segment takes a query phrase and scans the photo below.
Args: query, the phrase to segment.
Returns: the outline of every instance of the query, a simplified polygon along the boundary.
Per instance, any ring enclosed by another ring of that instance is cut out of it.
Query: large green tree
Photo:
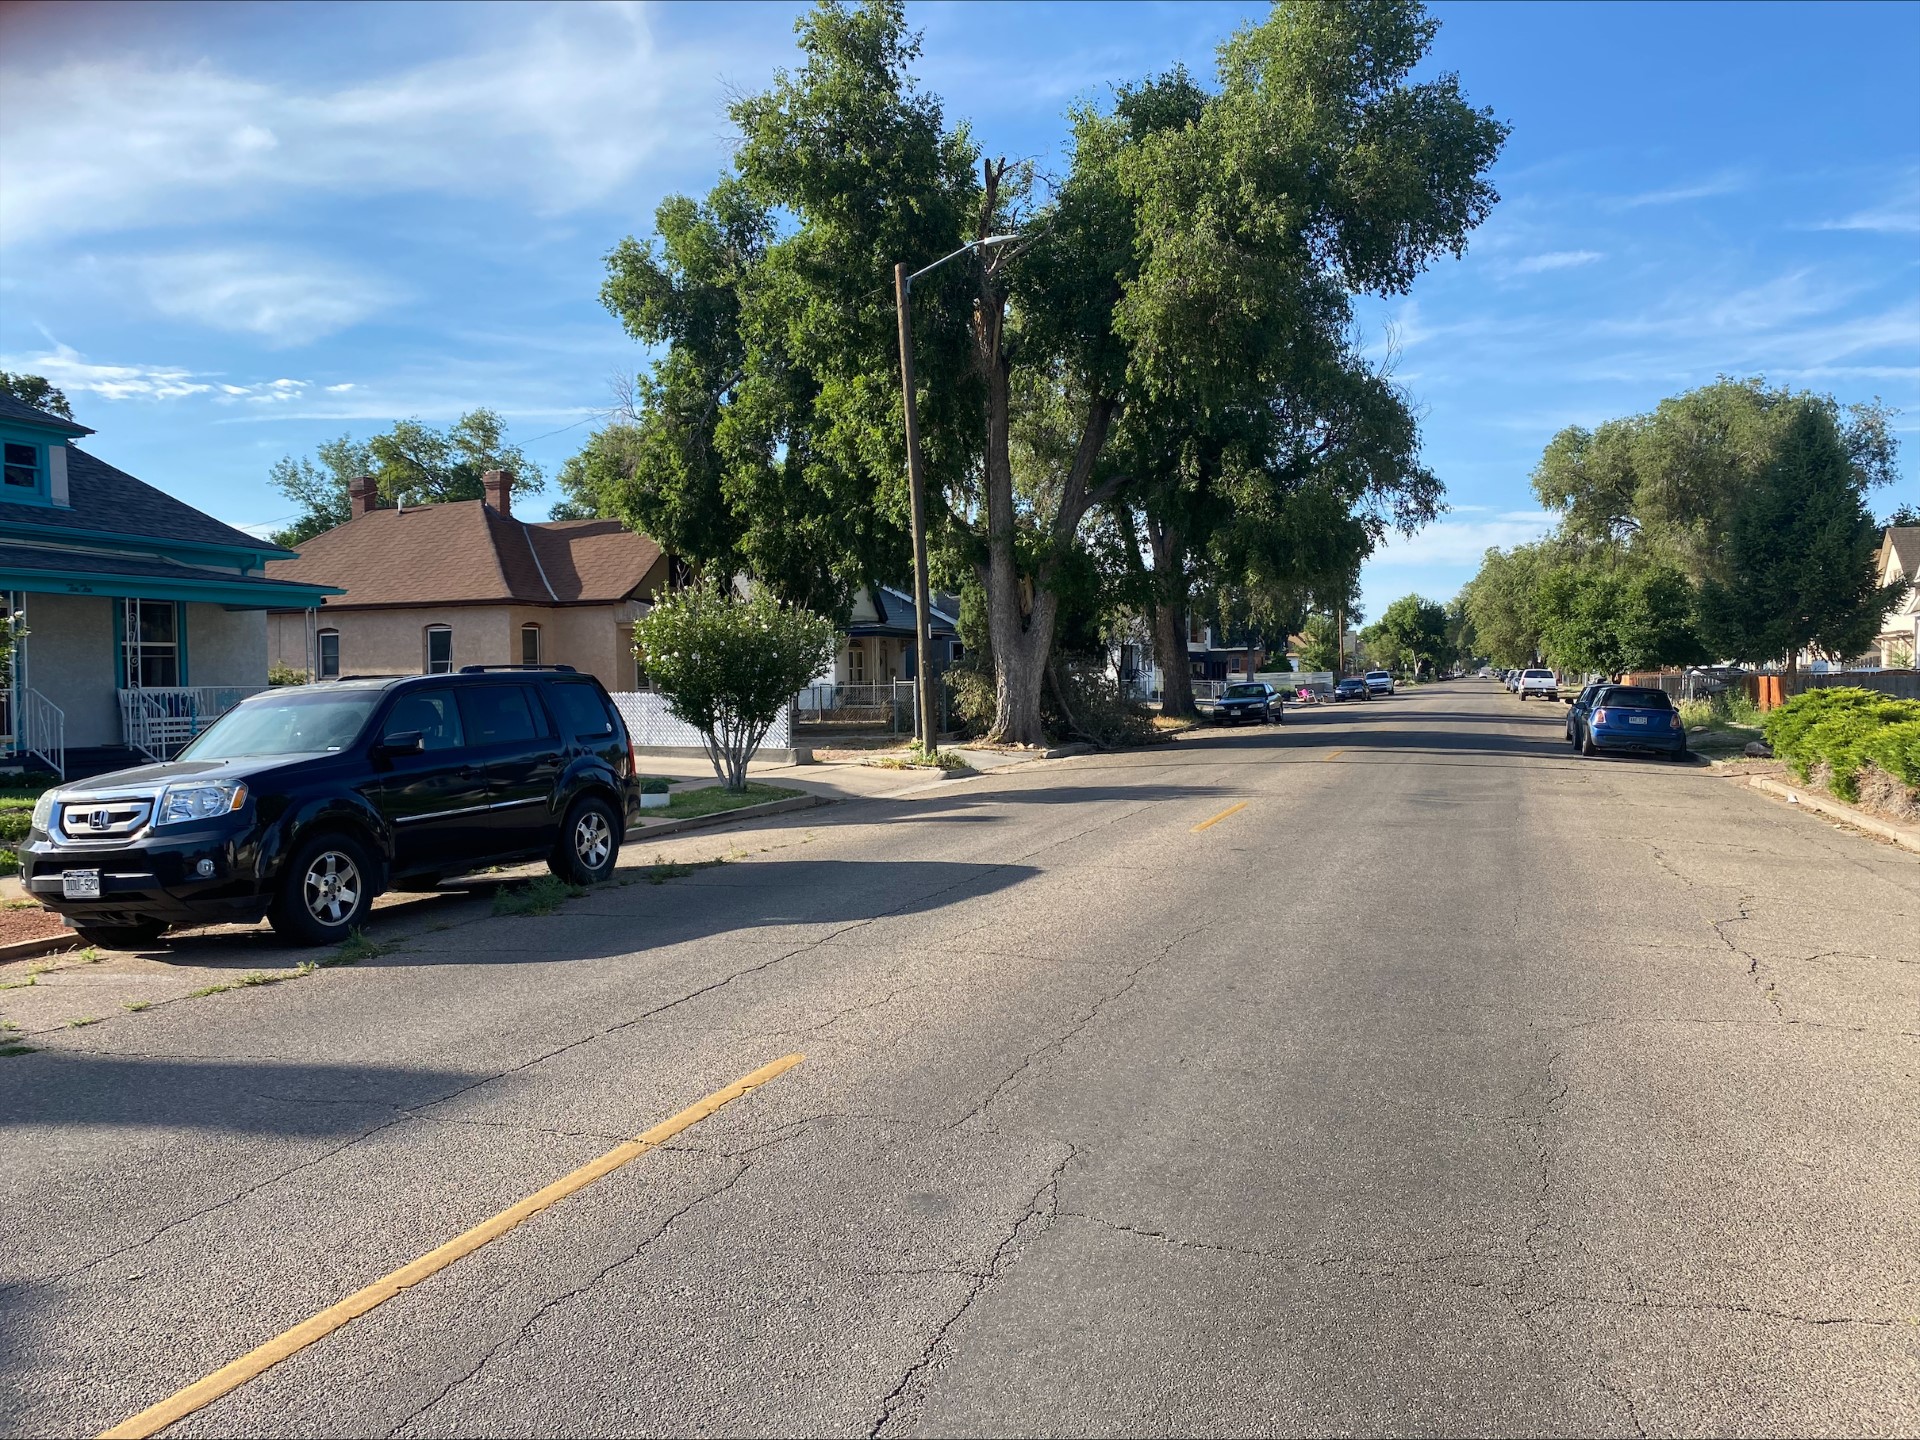
[[[1678,567],[1667,561],[1625,561],[1607,555],[1544,567],[1536,581],[1535,610],[1540,629],[1540,650],[1561,669],[1617,677],[1629,671],[1698,663],[1706,658],[1696,629],[1693,587]]]
[[[1522,666],[1534,663],[1541,654],[1541,622],[1538,611],[1539,578],[1555,563],[1554,547],[1543,544],[1486,551],[1479,571],[1461,592],[1460,601],[1472,624],[1478,645],[1493,663],[1504,666]]]
[[[1324,442],[1331,379],[1350,372],[1351,294],[1401,292],[1435,256],[1458,252],[1495,199],[1484,178],[1505,128],[1465,103],[1453,76],[1413,80],[1437,27],[1412,0],[1285,4],[1223,45],[1214,89],[1175,73],[1121,91],[1111,111],[1077,110],[1066,177],[1043,191],[1025,167],[987,160],[908,74],[919,50],[898,4],[821,5],[800,22],[801,67],[731,109],[742,138],[731,171],[703,204],[678,198],[660,209],[656,241],[628,241],[613,252],[605,298],[637,338],[665,347],[640,395],[637,445],[601,493],[668,544],[684,533],[690,558],[743,564],[790,598],[841,603],[854,584],[904,573],[902,460],[889,273],[895,260],[923,267],[968,240],[1022,236],[955,261],[915,286],[914,339],[933,522],[946,563],[978,577],[995,679],[995,737],[1040,740],[1040,697],[1067,596],[1081,588],[1098,516],[1150,515],[1143,488],[1169,482],[1135,469],[1133,456],[1199,454],[1254,495],[1353,483],[1299,460]],[[1248,570],[1276,547],[1290,580],[1302,563],[1278,543],[1306,528],[1282,518],[1241,547]],[[1192,436],[1144,421],[1138,445],[1109,447],[1131,415],[1152,406],[1197,417]],[[1224,527],[1209,519],[1186,553],[1205,556]]]
[[[313,458],[284,456],[269,469],[269,482],[300,509],[296,521],[273,537],[277,544],[293,547],[314,535],[343,524],[352,516],[348,488],[351,479],[368,474],[378,480],[381,497],[389,503],[420,505],[483,498],[482,475],[495,468],[514,472],[516,493],[540,492],[545,482],[541,469],[526,458],[520,447],[506,442],[504,421],[496,412],[480,407],[441,429],[411,418],[362,441],[347,434],[317,447]]]
[[[1904,583],[1880,587],[1875,564],[1879,530],[1866,503],[1866,484],[1852,441],[1829,404],[1809,395],[1787,402],[1785,419],[1767,464],[1741,498],[1727,530],[1725,564],[1702,585],[1700,609],[1707,641],[1721,655],[1749,661],[1782,660],[1792,674],[1802,650],[1813,649],[1835,658],[1852,658],[1868,648],[1883,616],[1906,588]]]
[[[1362,639],[1377,662],[1385,668],[1406,667],[1417,674],[1436,671],[1450,655],[1446,607],[1416,595],[1408,595],[1389,604],[1379,619],[1362,633]]]

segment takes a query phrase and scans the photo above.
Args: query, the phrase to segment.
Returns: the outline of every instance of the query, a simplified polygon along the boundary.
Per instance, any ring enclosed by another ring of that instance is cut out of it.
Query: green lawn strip
[[[645,812],[645,818],[655,820],[671,820],[695,818],[726,812],[752,805],[791,798],[806,793],[796,788],[751,782],[741,792],[730,792],[717,785],[675,794],[668,806]]]
[[[879,756],[860,762],[869,766],[896,770],[933,769],[954,772],[973,772],[975,768],[966,757],[952,750],[941,750],[930,756],[918,749],[911,749],[904,753]]]

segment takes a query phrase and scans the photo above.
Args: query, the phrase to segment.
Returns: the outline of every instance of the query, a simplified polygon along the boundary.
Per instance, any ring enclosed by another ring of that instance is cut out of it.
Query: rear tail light
[[[1604,708],[1596,709],[1593,713],[1593,723],[1597,725],[1605,725],[1607,718],[1607,712]]]
[[[1681,718],[1677,712],[1671,712],[1669,724],[1671,729],[1678,730],[1682,728]]]
[[[638,775],[637,755],[634,742],[630,735],[627,749],[629,766],[626,778],[632,778]]]

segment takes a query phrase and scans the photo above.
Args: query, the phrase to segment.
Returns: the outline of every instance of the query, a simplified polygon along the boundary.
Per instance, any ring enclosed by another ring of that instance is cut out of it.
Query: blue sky
[[[0,368],[43,372],[66,389],[99,455],[228,520],[258,527],[287,519],[288,505],[265,482],[269,464],[346,431],[365,435],[407,415],[441,422],[479,404],[500,410],[530,455],[554,471],[609,403],[611,378],[645,362],[597,300],[605,252],[626,233],[646,233],[661,195],[706,189],[726,160],[726,95],[760,87],[792,54],[793,5],[539,6],[436,4],[0,7]],[[1378,555],[1363,576],[1369,614],[1410,589],[1445,599],[1471,574],[1484,547],[1530,539],[1544,529],[1526,475],[1556,429],[1636,411],[1720,373],[1748,374],[1902,408],[1903,499],[1920,492],[1920,5],[1530,5],[1441,3],[1436,62],[1514,128],[1495,176],[1504,199],[1463,260],[1439,264],[1405,297],[1362,304],[1366,344],[1387,355],[1422,409],[1426,458],[1449,488],[1446,520]],[[1215,44],[1259,5],[914,5],[926,41],[923,80],[998,153],[1057,157],[1066,106],[1180,59],[1208,74]]]

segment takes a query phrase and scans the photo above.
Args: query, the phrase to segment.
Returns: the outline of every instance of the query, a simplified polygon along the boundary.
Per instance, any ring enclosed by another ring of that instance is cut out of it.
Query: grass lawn
[[[676,793],[667,806],[643,812],[645,818],[651,820],[674,820],[699,817],[725,812],[743,807],[797,796],[806,793],[796,788],[750,782],[743,792],[732,793],[717,785]]]

